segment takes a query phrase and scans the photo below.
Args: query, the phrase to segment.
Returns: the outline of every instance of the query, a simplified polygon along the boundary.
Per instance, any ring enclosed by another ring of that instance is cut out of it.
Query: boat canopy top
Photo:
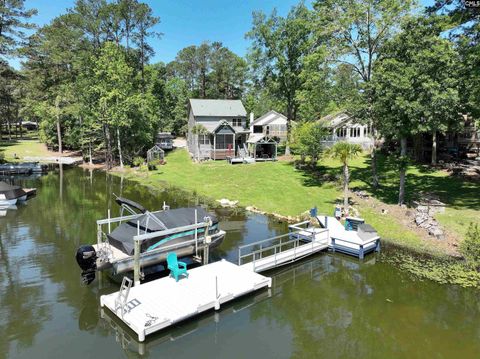
[[[141,205],[136,202],[133,201],[122,197],[117,197],[115,200],[118,205],[123,206],[121,205],[126,205],[128,206],[136,209],[142,213],[145,213],[147,210]]]
[[[122,224],[116,228],[111,233],[107,235],[111,244],[117,248],[128,254],[133,254],[134,244],[133,237],[137,235],[137,226],[140,226],[141,234],[154,232],[182,227],[195,224],[195,209],[197,212],[197,223],[203,222],[205,217],[210,217],[213,225],[218,224],[217,218],[201,207],[190,207],[188,208],[181,208],[164,211],[154,212],[148,212],[134,219]],[[158,237],[146,240],[142,242],[141,246],[142,252],[163,238]],[[148,217],[155,216],[158,221]],[[160,227],[159,222],[165,225],[165,227]]]
[[[7,200],[18,198],[25,195],[26,193],[20,186],[16,186],[10,185],[2,181],[0,181],[0,194],[3,194]]]

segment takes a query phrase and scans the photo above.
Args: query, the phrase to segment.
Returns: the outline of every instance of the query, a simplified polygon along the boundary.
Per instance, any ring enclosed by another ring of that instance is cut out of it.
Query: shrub
[[[144,164],[145,161],[143,157],[138,156],[133,159],[132,163],[134,167],[139,167]]]
[[[5,156],[4,153],[0,152],[0,165],[2,162],[3,164],[5,160]]]
[[[466,238],[464,240],[460,245],[460,251],[467,261],[470,264],[477,268],[480,267],[480,228],[478,224],[471,223],[467,232]]]

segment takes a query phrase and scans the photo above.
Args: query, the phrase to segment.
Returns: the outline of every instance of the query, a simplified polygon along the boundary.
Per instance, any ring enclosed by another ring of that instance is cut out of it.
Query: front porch
[[[246,150],[246,143],[248,135],[248,131],[236,131],[226,122],[221,124],[211,133],[201,135],[197,135],[198,146],[197,146],[199,153],[197,153],[195,157],[201,160],[209,159],[218,160],[223,160],[232,157],[239,156],[242,152]]]

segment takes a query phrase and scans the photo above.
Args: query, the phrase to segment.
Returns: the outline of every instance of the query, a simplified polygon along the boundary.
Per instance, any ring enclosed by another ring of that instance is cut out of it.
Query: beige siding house
[[[195,99],[189,99],[189,106],[187,144],[188,149],[192,157],[199,160],[212,159],[224,159],[228,157],[234,157],[241,150],[245,147],[249,132],[246,123],[247,114],[245,108],[240,100]],[[206,134],[198,134],[193,130],[199,124]]]

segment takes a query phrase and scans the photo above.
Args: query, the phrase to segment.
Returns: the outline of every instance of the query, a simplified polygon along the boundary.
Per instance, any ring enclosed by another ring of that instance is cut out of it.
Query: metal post
[[[101,224],[97,224],[97,244],[99,249],[100,247],[100,246],[102,242],[102,229]]]
[[[209,244],[205,243],[204,242],[204,246],[203,250],[204,248],[203,259],[203,264],[206,265],[208,264],[209,260],[208,255],[209,257]]]
[[[111,223],[110,221],[111,217],[110,213],[110,209],[108,209],[108,232],[110,235],[111,231]]]
[[[140,242],[138,239],[134,239],[134,284],[135,286],[140,285]],[[140,228],[139,221],[137,221],[137,236],[141,235],[140,234]]]
[[[196,227],[195,230],[195,254],[198,258],[198,228]],[[195,208],[195,225],[197,226],[198,222],[197,217],[197,211]]]
[[[241,247],[239,247],[238,250],[238,264],[240,267],[241,263]]]

